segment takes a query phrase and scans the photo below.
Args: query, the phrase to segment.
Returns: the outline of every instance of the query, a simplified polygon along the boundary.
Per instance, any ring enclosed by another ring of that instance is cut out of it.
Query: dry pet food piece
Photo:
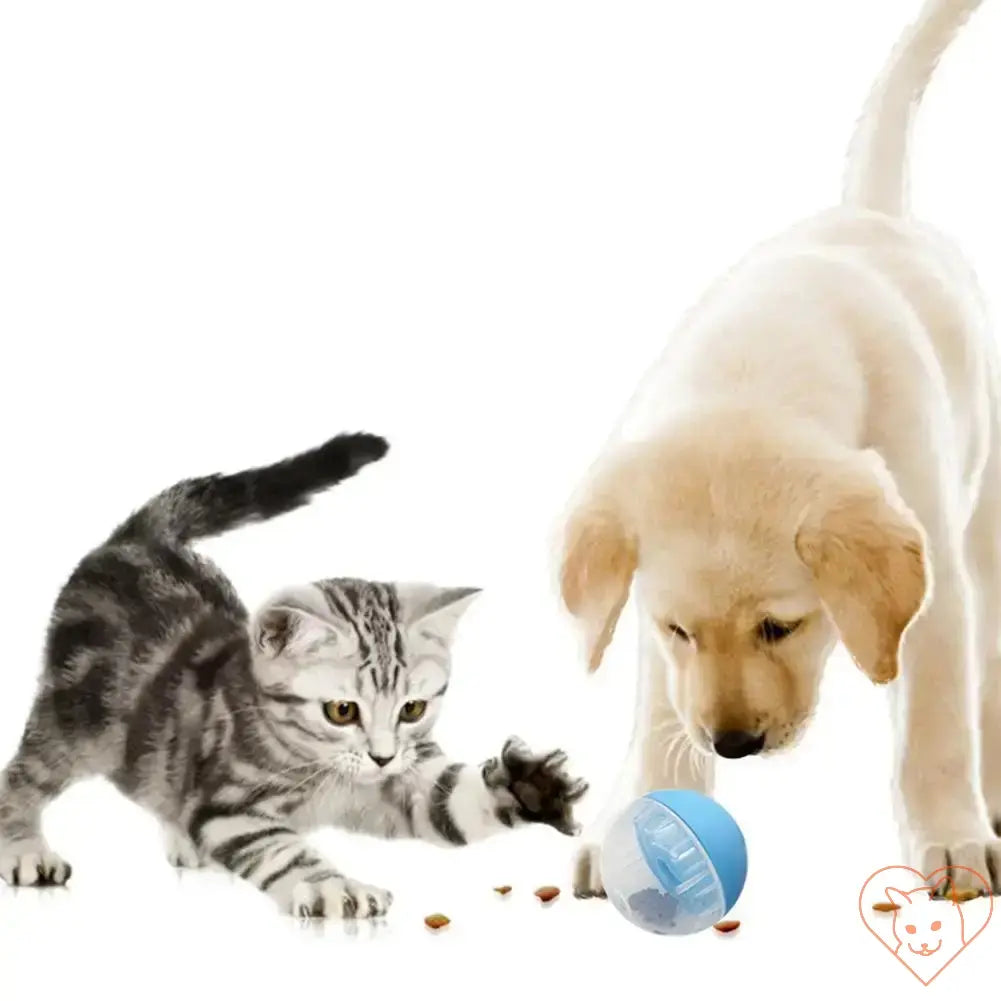
[[[450,919],[442,913],[436,913],[425,917],[424,921],[427,927],[433,930],[439,930],[450,924]]]
[[[964,903],[982,896],[982,891],[975,888],[970,888],[962,890],[952,890],[947,893],[946,898],[954,901],[958,903]]]
[[[889,901],[877,901],[871,906],[874,911],[886,913],[895,911],[899,909],[899,905],[892,903]]]
[[[971,900],[977,899],[983,895],[983,891],[975,887],[958,890],[954,888],[950,880],[946,880],[941,884],[944,888],[937,899],[947,900],[959,904],[967,902]],[[931,899],[936,899],[936,890],[933,890],[929,895]]]
[[[512,887],[508,885],[494,887],[494,891],[498,894],[502,896],[508,895],[511,891]]]
[[[560,894],[560,888],[553,886],[544,886],[539,888],[535,892],[535,896],[544,903],[549,903],[557,898]]]
[[[739,928],[741,924],[739,920],[725,920],[717,923],[713,926],[716,931],[726,934],[734,932]]]

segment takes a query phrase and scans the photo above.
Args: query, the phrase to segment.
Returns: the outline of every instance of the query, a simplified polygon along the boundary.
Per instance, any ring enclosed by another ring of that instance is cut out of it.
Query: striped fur
[[[392,899],[385,891],[350,880],[303,841],[303,832],[321,824],[389,837],[414,837],[459,846],[519,823],[542,822],[571,833],[573,805],[586,787],[566,776],[562,754],[534,755],[517,740],[508,741],[499,757],[476,767],[451,763],[432,740],[432,730],[448,684],[451,635],[474,590],[332,579],[285,590],[251,618],[222,572],[187,546],[188,540],[294,509],[315,493],[384,453],[386,444],[369,436],[345,436],[314,451],[262,470],[186,482],[160,494],[79,564],[57,600],[48,639],[45,671],[19,750],[0,778],[0,877],[16,885],[64,883],[71,869],[42,839],[39,820],[44,806],[77,779],[101,774],[163,821],[171,860],[180,865],[217,864],[258,886],[287,911],[313,916],[371,916],[383,913]],[[357,721],[335,725],[324,710],[327,702],[357,705]],[[407,703],[427,704],[420,719],[400,718]]]

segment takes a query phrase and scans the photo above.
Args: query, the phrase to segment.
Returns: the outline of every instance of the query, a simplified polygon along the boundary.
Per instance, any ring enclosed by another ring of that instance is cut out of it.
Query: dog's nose
[[[369,757],[381,768],[391,762],[396,755],[382,756],[377,755],[369,751]]]
[[[730,759],[736,759],[756,754],[763,749],[765,741],[764,733],[758,735],[739,730],[730,730],[715,733],[713,744],[716,753],[722,757]]]

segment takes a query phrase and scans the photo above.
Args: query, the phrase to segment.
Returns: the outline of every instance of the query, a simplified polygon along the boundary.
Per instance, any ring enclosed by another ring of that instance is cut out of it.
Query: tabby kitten
[[[75,780],[101,774],[160,819],[168,834],[170,860],[183,867],[217,863],[267,892],[285,911],[308,916],[381,916],[392,901],[389,892],[348,879],[310,847],[300,832],[326,823],[388,837],[416,837],[455,846],[522,823],[539,822],[573,834],[572,806],[587,786],[565,774],[562,752],[534,755],[517,739],[508,740],[499,756],[475,767],[450,762],[430,738],[450,677],[449,649],[456,624],[475,591],[333,579],[285,590],[251,618],[220,570],[188,547],[191,541],[293,510],[387,452],[384,439],[359,433],[337,437],[314,450],[262,469],[182,481],[150,501],[81,562],[57,599],[39,691],[16,756],[0,777],[0,876],[13,886],[64,884],[72,869],[47,846],[40,829],[41,809]]]

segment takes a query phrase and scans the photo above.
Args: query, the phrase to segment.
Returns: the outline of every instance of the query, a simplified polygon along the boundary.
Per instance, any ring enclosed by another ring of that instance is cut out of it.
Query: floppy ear
[[[428,629],[447,643],[451,643],[459,620],[472,602],[481,592],[479,588],[469,587],[444,588],[429,584],[397,584],[397,593],[400,601],[403,621],[409,626],[417,626]]]
[[[627,532],[619,515],[609,506],[585,506],[572,515],[566,530],[560,580],[562,599],[567,609],[584,627],[588,666],[591,672],[599,667],[605,650],[610,642],[621,611],[628,597],[631,581],[637,566],[637,549],[635,541]]]
[[[812,573],[820,597],[851,656],[872,681],[883,684],[896,678],[899,670],[898,655],[902,633],[920,609],[929,584],[922,531],[917,522],[875,478],[866,484],[848,484],[831,490],[833,496],[807,512],[794,541],[799,556]]]

